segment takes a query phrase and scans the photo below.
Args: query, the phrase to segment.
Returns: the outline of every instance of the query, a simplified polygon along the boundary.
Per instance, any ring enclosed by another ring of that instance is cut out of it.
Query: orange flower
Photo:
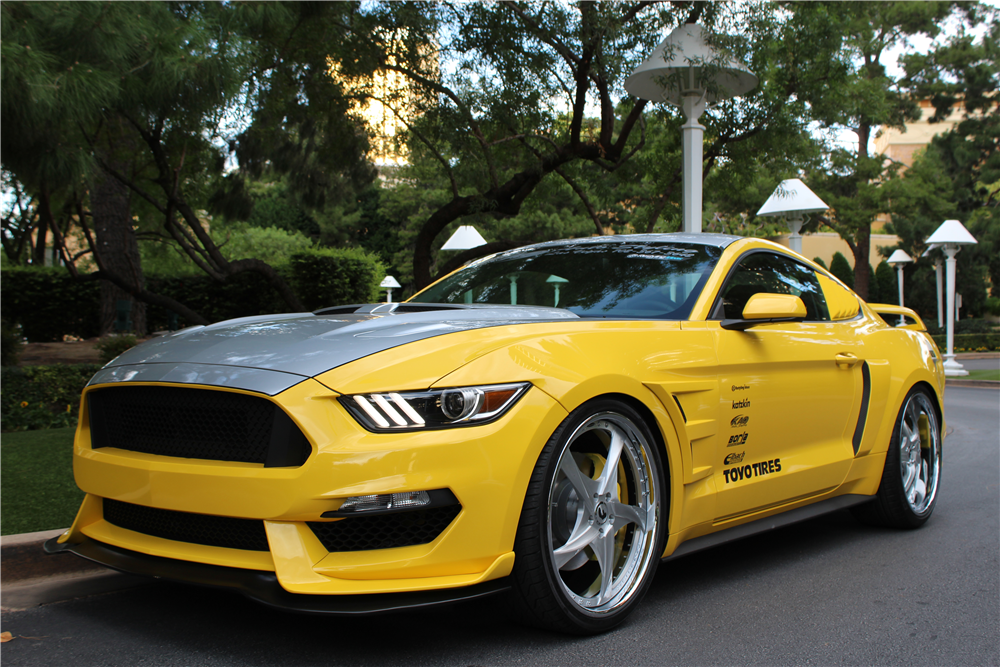
[[[26,401],[22,401],[20,405],[23,409],[24,408],[28,407],[29,403]]]

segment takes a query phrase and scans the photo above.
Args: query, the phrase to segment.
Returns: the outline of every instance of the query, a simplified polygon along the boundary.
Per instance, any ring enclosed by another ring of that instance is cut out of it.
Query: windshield
[[[660,242],[616,242],[598,237],[591,241],[529,247],[503,253],[472,264],[414,296],[410,301],[427,303],[536,305],[564,308],[582,317],[686,319],[698,295],[722,252],[716,247],[691,244]]]

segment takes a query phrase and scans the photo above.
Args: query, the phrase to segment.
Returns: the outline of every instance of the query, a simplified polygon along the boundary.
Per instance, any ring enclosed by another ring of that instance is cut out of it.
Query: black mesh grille
[[[211,546],[256,551],[268,551],[269,547],[263,521],[191,513],[152,508],[104,498],[103,503],[104,518],[107,522],[125,529],[165,539]]]
[[[362,551],[425,544],[431,542],[448,526],[461,510],[460,504],[426,509],[364,517],[353,517],[331,522],[307,522],[309,526],[326,549],[331,552]]]
[[[176,387],[124,386],[91,391],[88,396],[93,448],[110,447],[152,454],[187,458],[258,463],[270,466],[298,466],[303,464],[311,451],[307,440],[291,419],[273,403],[263,398],[229,392]]]

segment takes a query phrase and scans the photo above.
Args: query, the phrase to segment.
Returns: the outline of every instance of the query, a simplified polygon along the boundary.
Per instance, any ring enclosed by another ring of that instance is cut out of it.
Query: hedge
[[[1000,350],[1000,334],[994,333],[987,334],[982,333],[978,334],[958,334],[954,335],[953,343],[955,351],[996,351]],[[947,351],[946,334],[931,336],[943,354]]]
[[[65,334],[91,339],[99,334],[99,282],[77,282],[62,268],[17,267],[3,270],[0,276],[0,314],[4,323],[20,323],[24,337],[33,342],[62,340]],[[310,310],[330,306],[378,300],[378,284],[384,274],[384,268],[376,256],[357,249],[317,249],[295,255],[289,264],[275,267]],[[262,275],[247,272],[236,276],[222,284],[204,275],[180,276],[146,275],[147,290],[173,298],[187,305],[211,322],[253,315],[288,312],[288,306]],[[147,320],[150,331],[169,328],[171,314],[166,308],[147,306]],[[185,326],[183,319],[177,319],[176,326]]]
[[[0,425],[3,431],[19,431],[76,426],[81,393],[89,380],[102,366],[98,364],[77,364],[73,365],[31,366],[20,368],[13,367],[0,369]]]

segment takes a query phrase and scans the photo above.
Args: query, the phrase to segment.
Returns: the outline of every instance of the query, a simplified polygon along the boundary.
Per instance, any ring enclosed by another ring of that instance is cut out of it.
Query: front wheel
[[[942,443],[940,422],[932,399],[924,389],[916,388],[908,394],[896,422],[886,459],[879,489],[873,501],[854,508],[855,517],[866,523],[897,528],[915,528],[924,524],[933,512],[941,475]]]
[[[540,455],[530,481],[517,532],[511,601],[518,619],[540,627],[575,634],[592,634],[607,631],[623,621],[643,596],[652,579],[661,554],[665,523],[660,456],[654,437],[640,415],[628,405],[616,400],[596,399],[575,410],[554,433]]]

